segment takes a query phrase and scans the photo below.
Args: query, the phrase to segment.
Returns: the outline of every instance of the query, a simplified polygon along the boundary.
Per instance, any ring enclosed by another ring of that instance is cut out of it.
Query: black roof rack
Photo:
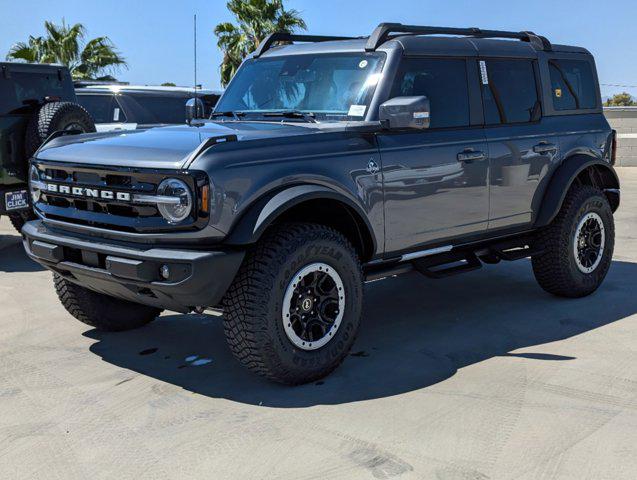
[[[257,58],[271,48],[274,43],[279,42],[292,42],[296,41],[303,42],[322,42],[327,41],[350,40],[357,38],[357,37],[326,36],[308,35],[300,35],[280,32],[276,32],[271,34],[262,41],[254,54],[254,58]]]
[[[377,27],[369,38],[366,47],[366,51],[374,51],[394,34],[397,36],[401,34],[416,35],[452,35],[467,36],[479,38],[503,38],[518,39],[529,43],[539,50],[552,51],[551,43],[544,37],[528,31],[520,32],[489,30],[482,30],[478,28],[460,28],[405,25],[398,23],[382,23]]]

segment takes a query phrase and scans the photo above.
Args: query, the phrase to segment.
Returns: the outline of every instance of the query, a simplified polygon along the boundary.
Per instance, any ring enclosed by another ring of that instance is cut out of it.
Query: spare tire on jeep
[[[41,106],[29,121],[25,135],[25,158],[30,159],[41,145],[52,133],[62,130],[76,130],[85,133],[95,132],[96,130],[93,118],[83,107],[78,104],[70,102],[51,102]],[[31,209],[9,214],[10,221],[19,233],[25,222],[37,218]]]
[[[75,103],[67,102],[53,102],[44,104],[30,120],[27,128],[25,142],[25,150],[26,158],[31,158],[44,141],[54,132],[64,130],[76,130],[86,133],[95,132],[96,130],[93,118],[83,107]]]

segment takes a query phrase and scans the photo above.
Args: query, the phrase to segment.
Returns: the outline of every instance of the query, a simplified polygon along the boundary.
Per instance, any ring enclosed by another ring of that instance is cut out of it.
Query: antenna
[[[194,14],[194,20],[193,18],[194,24],[194,86],[195,108],[195,112],[199,110],[198,96],[197,87],[197,16],[198,15]]]

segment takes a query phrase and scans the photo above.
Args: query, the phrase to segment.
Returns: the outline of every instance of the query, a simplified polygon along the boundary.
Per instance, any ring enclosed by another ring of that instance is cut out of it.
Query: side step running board
[[[458,274],[476,270],[482,267],[482,263],[474,253],[470,252],[464,253],[451,253],[429,258],[420,259],[413,262],[415,269],[427,277],[438,279]]]
[[[501,261],[514,261],[537,255],[541,255],[543,251],[533,245],[533,238],[529,236],[524,236],[483,246],[479,248],[470,249],[466,247],[454,250],[452,246],[447,246],[406,254],[387,261],[368,264],[365,270],[365,281],[372,281],[405,273],[414,270],[430,278],[442,278],[479,269],[484,263],[491,264],[499,263]]]

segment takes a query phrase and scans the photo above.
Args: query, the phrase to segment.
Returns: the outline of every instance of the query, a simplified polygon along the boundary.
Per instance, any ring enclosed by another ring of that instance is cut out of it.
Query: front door
[[[488,147],[482,127],[471,125],[467,64],[466,58],[405,58],[398,72],[391,97],[425,95],[431,100],[430,129],[418,131],[383,132],[377,135],[382,162],[384,194],[386,253],[417,249],[426,245],[443,242],[454,237],[483,232],[487,229],[489,204],[488,177],[489,168]]]

